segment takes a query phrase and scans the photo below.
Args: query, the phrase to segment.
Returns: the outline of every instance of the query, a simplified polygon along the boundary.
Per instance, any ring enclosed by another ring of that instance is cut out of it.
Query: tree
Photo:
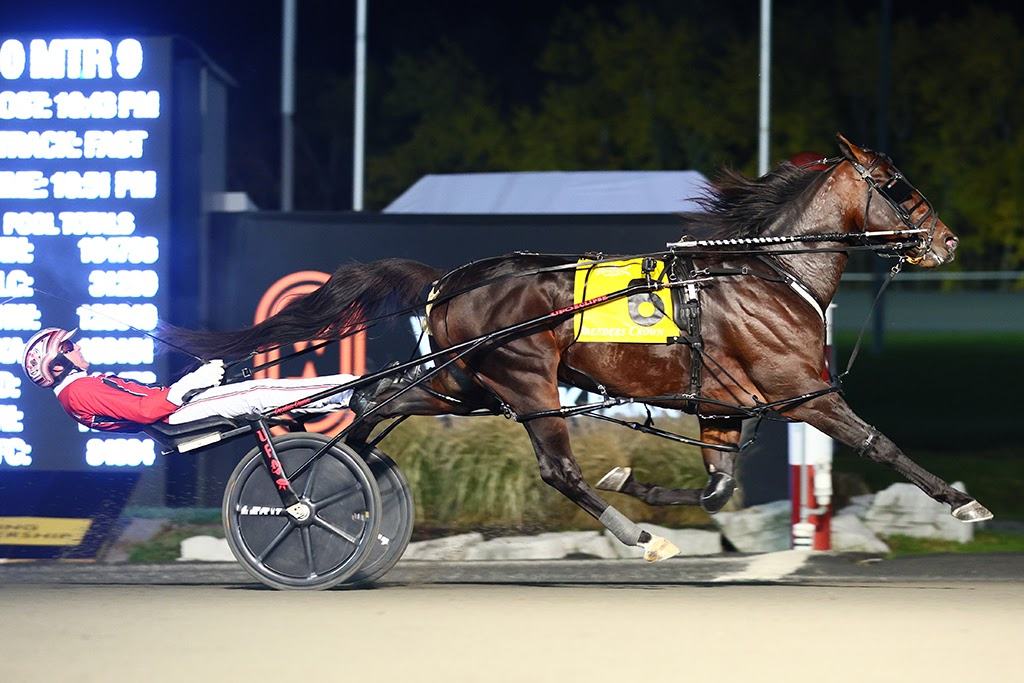
[[[374,136],[368,167],[368,205],[381,207],[424,173],[488,171],[694,168],[710,175],[723,164],[751,173],[755,170],[758,63],[757,15],[746,4],[709,10],[667,1],[625,5],[603,13],[594,7],[562,11],[537,59],[536,95],[513,98],[502,91],[502,69],[486,72],[456,43],[444,40],[426,54],[404,54],[394,59],[369,127]],[[988,9],[963,8],[957,16],[904,16],[893,28],[890,154],[962,238],[963,263],[972,268],[1017,268],[1024,262],[1024,38],[1013,16]],[[805,149],[833,153],[835,131],[843,131],[862,144],[873,145],[877,118],[878,16],[852,13],[841,3],[811,12],[799,1],[776,10],[773,47],[772,156],[778,161]]]
[[[961,235],[965,264],[973,268],[1019,268],[1024,262],[1024,121],[1024,38],[1011,17],[985,9],[971,9],[966,17],[919,25],[907,21],[894,28],[894,139],[909,174],[930,197],[948,225]]]
[[[508,128],[494,103],[492,88],[470,59],[455,45],[445,42],[427,56],[400,55],[390,69],[391,86],[383,97],[380,115],[372,120],[372,125],[393,133],[396,141],[370,156],[367,165],[367,205],[375,207],[383,206],[423,175],[434,172],[465,172],[502,170],[501,151],[506,144]]]

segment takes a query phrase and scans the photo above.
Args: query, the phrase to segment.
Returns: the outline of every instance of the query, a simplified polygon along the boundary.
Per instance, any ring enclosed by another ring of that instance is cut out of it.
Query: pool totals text
[[[102,466],[145,466],[154,461],[151,441],[105,434],[80,434],[80,442],[57,447],[49,441],[53,427],[36,418],[40,414],[52,422],[56,401],[28,384],[19,367],[22,345],[33,333],[46,326],[78,327],[83,353],[97,371],[115,371],[150,383],[157,378],[154,341],[137,330],[154,330],[165,298],[162,250],[167,243],[169,225],[171,44],[168,39],[0,37],[0,469],[25,466],[63,469]]]

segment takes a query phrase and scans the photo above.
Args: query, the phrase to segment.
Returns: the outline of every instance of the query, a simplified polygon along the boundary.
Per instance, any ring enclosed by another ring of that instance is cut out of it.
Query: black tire
[[[379,579],[392,569],[404,553],[412,534],[415,521],[415,505],[408,482],[397,465],[389,456],[375,448],[364,454],[365,459],[373,474],[381,496],[382,509],[378,533],[373,548],[357,572],[345,581],[346,585],[357,587],[367,585]]]
[[[311,503],[314,509],[309,524],[298,524],[284,511],[275,486],[267,471],[258,448],[254,448],[239,462],[228,481],[223,500],[223,518],[227,541],[237,560],[257,580],[275,589],[319,590],[339,584],[357,572],[375,544],[381,516],[381,497],[372,472],[360,456],[343,443],[336,444],[296,478],[291,474],[313,456],[329,439],[321,435],[304,433],[274,437],[274,445],[283,467],[300,499]]]

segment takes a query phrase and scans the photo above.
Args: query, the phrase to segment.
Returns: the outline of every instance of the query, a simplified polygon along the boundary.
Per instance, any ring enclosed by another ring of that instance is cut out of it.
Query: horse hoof
[[[700,496],[700,506],[710,514],[718,513],[730,499],[736,488],[736,482],[733,477],[723,472],[717,471],[712,473],[708,483]]]
[[[993,518],[993,514],[990,511],[975,500],[958,507],[951,512],[952,516],[961,521],[967,523],[971,523],[985,521]]]
[[[667,559],[676,555],[681,551],[671,542],[664,538],[652,535],[651,540],[640,545],[644,550],[644,560],[652,563]]]
[[[617,492],[621,491],[631,476],[632,471],[630,467],[614,467],[599,480],[595,485],[597,489]]]

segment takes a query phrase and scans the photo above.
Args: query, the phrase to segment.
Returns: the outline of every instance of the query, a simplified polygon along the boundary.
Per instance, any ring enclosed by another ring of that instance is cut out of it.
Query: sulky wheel
[[[376,543],[356,573],[345,581],[346,585],[358,586],[369,584],[383,576],[398,562],[407,547],[414,527],[415,509],[412,494],[407,481],[395,462],[384,453],[375,448],[363,454],[374,476],[381,495],[382,509]]]
[[[229,480],[224,495],[223,514],[226,536],[232,552],[245,569],[262,583],[277,589],[325,589],[345,581],[357,571],[374,547],[381,515],[381,500],[374,476],[362,458],[343,443],[338,443],[310,463],[311,459],[329,439],[321,435],[302,433],[276,437],[273,443],[286,474],[300,499],[313,509],[307,521],[297,522],[286,513],[258,448],[251,450],[236,467]]]

